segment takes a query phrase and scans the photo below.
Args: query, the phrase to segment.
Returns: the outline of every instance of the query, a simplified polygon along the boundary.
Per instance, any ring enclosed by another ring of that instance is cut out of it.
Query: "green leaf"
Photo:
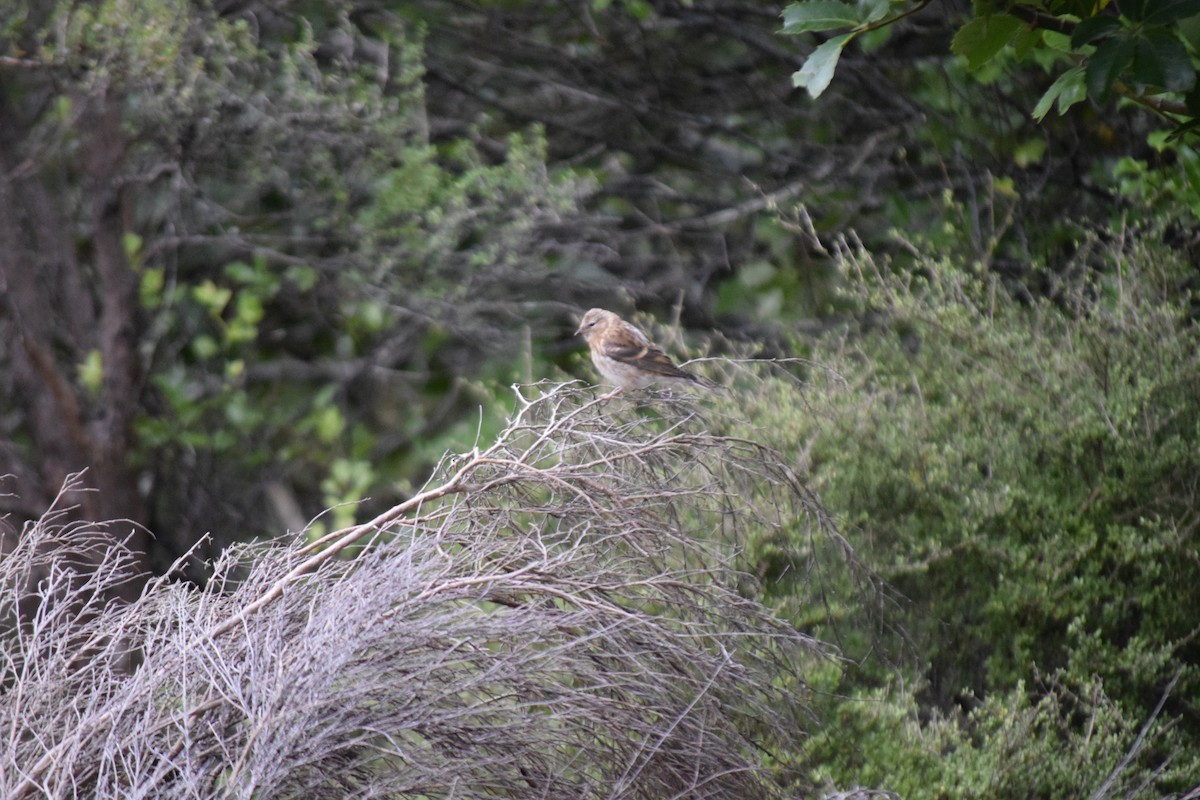
[[[1047,146],[1045,140],[1040,138],[1027,140],[1016,147],[1013,152],[1013,160],[1020,169],[1027,169],[1042,160]]]
[[[1176,27],[1176,32],[1182,40],[1194,50],[1200,49],[1200,14],[1180,20]]]
[[[1076,28],[1071,37],[1071,46],[1077,49],[1098,39],[1109,37],[1117,30],[1123,27],[1118,18],[1110,16],[1094,16],[1082,20]]]
[[[215,315],[221,314],[234,294],[230,289],[216,285],[213,281],[207,280],[192,288],[192,295],[197,301]]]
[[[1137,39],[1132,64],[1132,75],[1137,82],[1175,92],[1185,92],[1195,84],[1196,76],[1195,68],[1183,44],[1173,34],[1161,29],[1148,32]]]
[[[1017,60],[1022,61],[1028,57],[1032,52],[1042,44],[1042,31],[1023,26],[1012,38],[1010,42]]]
[[[265,296],[273,295],[279,288],[279,279],[263,258],[256,257],[253,265],[238,261],[231,262],[225,265],[224,271],[232,281],[250,287],[254,287]]]
[[[1095,54],[1087,61],[1086,72],[1088,94],[1095,99],[1102,100],[1107,97],[1114,81],[1132,62],[1135,50],[1135,40],[1128,36],[1122,36],[1108,40],[1100,45]]]
[[[951,50],[967,59],[969,70],[976,70],[995,56],[1023,26],[1022,22],[1015,17],[1005,14],[975,18],[962,27],[956,34],[951,44]]]
[[[1168,137],[1168,142],[1174,142],[1182,138],[1188,133],[1196,131],[1200,126],[1200,118],[1194,118],[1171,131]]]
[[[218,342],[212,337],[206,334],[201,334],[191,341],[191,347],[196,356],[201,359],[206,359],[214,357],[220,352],[221,348]]]
[[[858,5],[861,11],[866,11],[863,21],[868,23],[877,21],[884,18],[887,14],[890,8],[890,0],[859,0]]]
[[[149,268],[142,271],[139,283],[139,298],[143,307],[150,309],[158,308],[161,304],[163,299],[163,291],[165,284],[165,277],[163,268]]]
[[[831,81],[842,51],[847,42],[853,37],[854,33],[846,33],[832,38],[818,46],[809,56],[801,70],[793,74],[793,86],[798,87],[805,87],[812,98],[816,98],[825,91]]]
[[[1041,31],[1043,44],[1050,50],[1069,55],[1075,55],[1076,48],[1071,46],[1070,37],[1064,34],[1055,31],[1047,30]]]
[[[316,269],[306,265],[296,265],[288,268],[284,274],[285,279],[289,281],[296,286],[296,288],[303,292],[308,292],[315,286],[319,278],[319,274]]]
[[[890,41],[895,27],[891,25],[883,25],[885,26],[861,32],[856,40],[860,49],[864,53],[871,53],[880,48]]]
[[[256,277],[254,269],[249,265],[240,261],[236,261],[226,264],[224,270],[227,276],[237,282],[246,284],[253,283]]]
[[[257,325],[262,319],[264,315],[264,308],[260,298],[251,292],[244,291],[237,293],[236,304],[236,319],[251,325]]]
[[[134,232],[130,231],[124,233],[122,237],[122,243],[126,258],[130,263],[136,267],[139,263],[143,240],[141,236]]]
[[[1071,15],[1082,18],[1092,15],[1109,4],[1110,0],[1036,0],[1031,4],[1041,8],[1056,16]]]
[[[1120,5],[1123,13],[1130,19],[1149,25],[1169,24],[1174,22],[1200,13],[1200,0],[1125,0]]]
[[[1020,198],[1020,193],[1016,187],[1014,179],[1009,175],[1004,177],[994,177],[992,183],[995,190],[998,194],[1004,197],[1015,200]]]
[[[1072,67],[1063,73],[1047,90],[1034,108],[1032,115],[1035,120],[1041,122],[1057,99],[1059,114],[1062,115],[1066,110],[1086,97],[1085,72],[1084,67]]]
[[[101,389],[104,376],[103,358],[101,352],[97,349],[92,349],[87,354],[84,361],[77,366],[77,372],[80,382],[90,395],[97,396]]]
[[[54,102],[54,117],[60,122],[65,123],[71,119],[72,102],[70,98],[65,95],[59,95]]]
[[[782,32],[788,34],[797,34],[814,31],[822,31],[857,26],[865,21],[859,14],[859,9],[852,5],[836,0],[811,0],[795,3],[785,8],[782,14],[783,20]],[[868,8],[868,20],[873,12],[874,8]]]
[[[340,410],[335,405],[329,405],[314,411],[312,418],[314,431],[320,442],[327,444],[333,443],[342,433],[346,425],[346,421]]]
[[[633,18],[643,23],[654,15],[654,9],[652,5],[644,0],[628,0],[624,7],[626,11]]]

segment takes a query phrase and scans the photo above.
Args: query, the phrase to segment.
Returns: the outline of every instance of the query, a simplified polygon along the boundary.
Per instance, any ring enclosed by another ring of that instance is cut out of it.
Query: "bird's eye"
[[[589,323],[588,327],[591,328],[596,326],[594,325],[598,324],[594,321],[590,323]]]

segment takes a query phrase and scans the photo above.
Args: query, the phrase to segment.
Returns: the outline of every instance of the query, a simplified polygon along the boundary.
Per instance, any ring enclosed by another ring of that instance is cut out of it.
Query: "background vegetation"
[[[721,590],[770,607],[779,620],[839,653],[835,660],[796,650],[755,679],[804,701],[807,715],[758,738],[737,713],[722,730],[765,744],[755,759],[778,790],[804,796],[865,788],[911,797],[1200,797],[1197,498],[1200,452],[1196,253],[1200,171],[1191,131],[1196,105],[1196,3],[1106,2],[704,2],[191,2],[0,0],[0,464],[5,552],[29,556],[5,586],[4,703],[21,716],[31,592],[59,564],[105,576],[102,591],[144,604],[118,624],[81,600],[106,641],[79,680],[121,689],[128,619],[189,618],[186,584],[234,605],[253,551],[229,547],[291,529],[303,540],[263,553],[263,574],[286,574],[295,547],[405,506],[449,450],[487,449],[520,407],[510,383],[595,377],[571,335],[579,310],[598,305],[641,317],[672,350],[711,356],[699,366],[731,387],[708,408],[623,406],[613,412],[658,422],[699,413],[706,431],[765,446],[780,468],[730,493],[752,508],[729,547],[696,555]],[[233,755],[201,782],[207,792],[287,793],[293,784],[248,781]],[[52,504],[97,542],[62,562],[42,513]],[[705,541],[721,528],[683,510],[663,519]],[[23,781],[39,774],[23,733],[7,742]],[[822,523],[782,512],[780,482]],[[171,599],[176,617],[143,614],[149,596]],[[118,759],[113,786],[149,762]],[[143,585],[172,566],[189,583]],[[100,759],[141,750],[93,743]],[[280,611],[279,642],[301,635]],[[507,797],[531,785],[505,775]],[[570,778],[600,787],[602,770]],[[541,530],[518,512],[512,530]],[[695,788],[667,769],[664,785]]]

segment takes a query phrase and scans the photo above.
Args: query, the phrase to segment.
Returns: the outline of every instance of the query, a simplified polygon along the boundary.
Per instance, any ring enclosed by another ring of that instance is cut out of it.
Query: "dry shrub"
[[[121,579],[128,554],[110,535],[101,567],[85,575],[57,557],[63,540],[97,541],[97,530],[61,525],[53,511],[24,531],[17,550],[0,563],[3,685],[0,706],[0,797],[197,797],[648,798],[770,797],[780,793],[762,761],[772,748],[786,748],[804,725],[799,665],[828,653],[738,592],[737,545],[751,526],[809,526],[836,539],[794,475],[772,452],[750,441],[717,436],[691,401],[665,398],[641,407],[624,398],[602,403],[569,386],[522,387],[520,408],[493,446],[446,458],[422,492],[369,522],[308,542],[297,536],[231,549],[212,565],[212,580],[202,589],[164,576],[132,603],[99,603],[109,581]],[[17,603],[34,574],[37,603]]]

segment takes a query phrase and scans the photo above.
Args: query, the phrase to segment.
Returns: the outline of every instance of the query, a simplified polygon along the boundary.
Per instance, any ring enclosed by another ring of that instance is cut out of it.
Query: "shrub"
[[[917,274],[893,275],[862,251],[842,250],[848,291],[866,325],[852,325],[814,345],[803,406],[773,402],[757,405],[757,424],[776,433],[776,446],[809,470],[811,483],[861,557],[897,592],[891,627],[837,639],[859,663],[827,688],[822,715],[834,725],[810,746],[811,766],[842,786],[855,782],[904,791],[905,796],[1062,797],[1061,786],[1099,787],[1170,685],[1164,714],[1180,724],[1127,766],[1149,793],[1185,789],[1196,770],[1200,646],[1191,609],[1200,608],[1200,554],[1196,542],[1196,475],[1200,473],[1200,333],[1188,315],[1185,265],[1150,233],[1091,252],[1111,266],[1080,281],[1052,286],[1047,300],[1015,298],[993,277],[929,258]],[[810,608],[819,600],[780,567],[806,547],[801,538],[777,538],[757,554],[775,580],[767,595],[790,609]],[[866,618],[853,591],[838,598],[843,618]],[[1036,756],[1040,768],[997,772]],[[1165,772],[1154,769],[1183,752]]]
[[[525,797],[772,797],[781,792],[761,766],[761,751],[795,747],[805,706],[799,652],[819,661],[827,650],[738,593],[732,554],[749,527],[808,519],[819,537],[823,517],[772,452],[751,442],[718,436],[686,402],[666,402],[653,414],[588,398],[569,387],[524,388],[516,414],[493,446],[446,458],[425,488],[376,518],[306,543],[300,535],[225,551],[205,589],[162,577],[128,605],[96,600],[122,570],[75,571],[62,557],[73,542],[108,542],[100,561],[120,567],[128,556],[105,532],[63,525],[53,512],[29,527],[0,565],[4,691],[0,698],[0,793],[5,797]],[[758,504],[748,484],[772,485],[773,504]],[[31,587],[33,603],[17,604],[19,586]]]

